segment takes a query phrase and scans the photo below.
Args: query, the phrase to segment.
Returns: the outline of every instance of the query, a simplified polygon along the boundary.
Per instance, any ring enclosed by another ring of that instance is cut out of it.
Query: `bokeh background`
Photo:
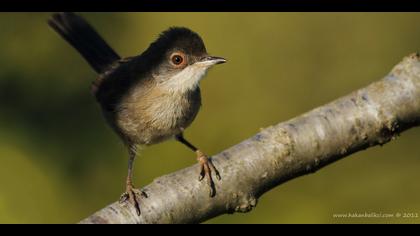
[[[203,38],[210,53],[225,57],[230,61],[211,70],[202,84],[203,106],[196,120],[186,132],[186,136],[207,153],[214,154],[255,134],[260,128],[284,121],[364,86],[384,76],[405,56],[420,49],[420,14],[414,13],[82,13],[122,56],[139,55],[162,30],[170,26],[186,26],[198,32]],[[90,83],[97,76],[85,61],[45,23],[51,13],[0,13],[0,223],[75,223],[118,198],[124,188],[127,160],[126,150],[117,137],[105,123],[98,107],[89,92]],[[332,216],[337,213],[416,213],[420,215],[420,152],[419,148],[420,128],[415,128],[404,133],[396,140],[384,146],[369,149],[337,162],[311,175],[298,178],[282,185],[264,195],[251,213],[223,215],[206,223],[420,223],[420,218],[365,218],[337,219]],[[135,163],[135,184],[142,187],[157,177],[180,169],[195,163],[195,155],[173,140],[145,149]]]

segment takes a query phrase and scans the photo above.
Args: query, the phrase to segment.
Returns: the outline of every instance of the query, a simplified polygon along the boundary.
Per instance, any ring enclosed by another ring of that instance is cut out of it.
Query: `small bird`
[[[133,163],[137,154],[138,147],[155,144],[171,138],[174,138],[196,153],[200,168],[199,173],[199,181],[206,177],[211,198],[216,194],[211,172],[220,180],[220,175],[209,157],[184,138],[183,132],[192,122],[196,116],[201,106],[200,81],[205,76],[208,69],[217,64],[226,63],[225,59],[221,57],[209,56],[207,52],[203,41],[199,35],[187,28],[181,27],[173,27],[162,32],[159,36],[144,52],[137,56],[121,58],[83,18],[73,13],[56,13],[48,20],[48,24],[72,46],[76,49],[99,75],[92,83],[91,92],[95,97],[100,106],[106,121],[119,136],[127,148],[129,157],[128,164],[128,174],[126,180],[126,192],[121,195],[120,202],[130,202],[135,208],[138,215],[140,215],[140,201],[142,197],[148,197],[146,193],[134,188],[132,181],[133,171]]]

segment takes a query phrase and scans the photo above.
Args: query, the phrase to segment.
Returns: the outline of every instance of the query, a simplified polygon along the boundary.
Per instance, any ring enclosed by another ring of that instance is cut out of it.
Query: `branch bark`
[[[357,91],[288,121],[264,129],[254,136],[212,157],[213,162],[220,172],[223,180],[215,182],[217,193],[214,198],[209,198],[206,184],[197,180],[199,166],[195,165],[168,175],[160,177],[144,188],[148,194],[149,198],[143,198],[141,206],[142,213],[139,217],[131,206],[114,203],[93,214],[79,223],[197,223],[225,213],[248,212],[256,206],[258,198],[264,193],[286,181],[308,173],[312,173],[326,165],[355,152],[377,145],[382,145],[398,136],[402,131],[420,124],[420,61],[417,53],[403,59],[385,78]]]

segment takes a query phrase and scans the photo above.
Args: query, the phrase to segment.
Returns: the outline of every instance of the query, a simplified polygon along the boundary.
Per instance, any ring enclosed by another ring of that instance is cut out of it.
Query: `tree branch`
[[[214,198],[209,198],[206,183],[198,181],[198,166],[196,165],[156,179],[144,188],[149,196],[141,201],[141,216],[137,216],[132,206],[113,203],[79,223],[197,223],[225,213],[240,212],[248,212],[256,206],[257,200],[262,194],[284,182],[302,175],[314,172],[326,165],[355,152],[377,145],[382,145],[395,138],[400,132],[420,124],[420,65],[418,53],[405,58],[383,79],[348,95],[293,119],[267,128],[254,136],[214,156],[212,160],[222,176],[222,181],[215,181],[217,193]]]

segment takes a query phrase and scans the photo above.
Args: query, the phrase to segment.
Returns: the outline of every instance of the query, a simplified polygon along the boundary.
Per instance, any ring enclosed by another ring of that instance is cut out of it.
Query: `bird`
[[[196,153],[197,160],[199,164],[199,182],[206,177],[210,197],[215,197],[215,187],[212,175],[221,180],[220,173],[212,162],[211,158],[190,142],[183,135],[186,128],[192,123],[199,111],[201,104],[200,82],[205,76],[208,70],[215,65],[225,63],[225,58],[209,55],[202,39],[197,33],[185,27],[171,27],[162,32],[148,47],[145,51],[138,55],[123,58],[118,55],[87,21],[80,15],[70,12],[53,13],[47,21],[48,25],[81,54],[98,75],[92,82],[90,91],[98,103],[106,122],[120,138],[128,151],[128,171],[125,186],[125,191],[121,196],[119,202],[124,203],[129,202],[135,209],[137,214],[141,215],[140,204],[143,198],[149,197],[146,192],[135,188],[133,184],[133,164],[140,147],[152,145],[171,139],[175,139]]]

